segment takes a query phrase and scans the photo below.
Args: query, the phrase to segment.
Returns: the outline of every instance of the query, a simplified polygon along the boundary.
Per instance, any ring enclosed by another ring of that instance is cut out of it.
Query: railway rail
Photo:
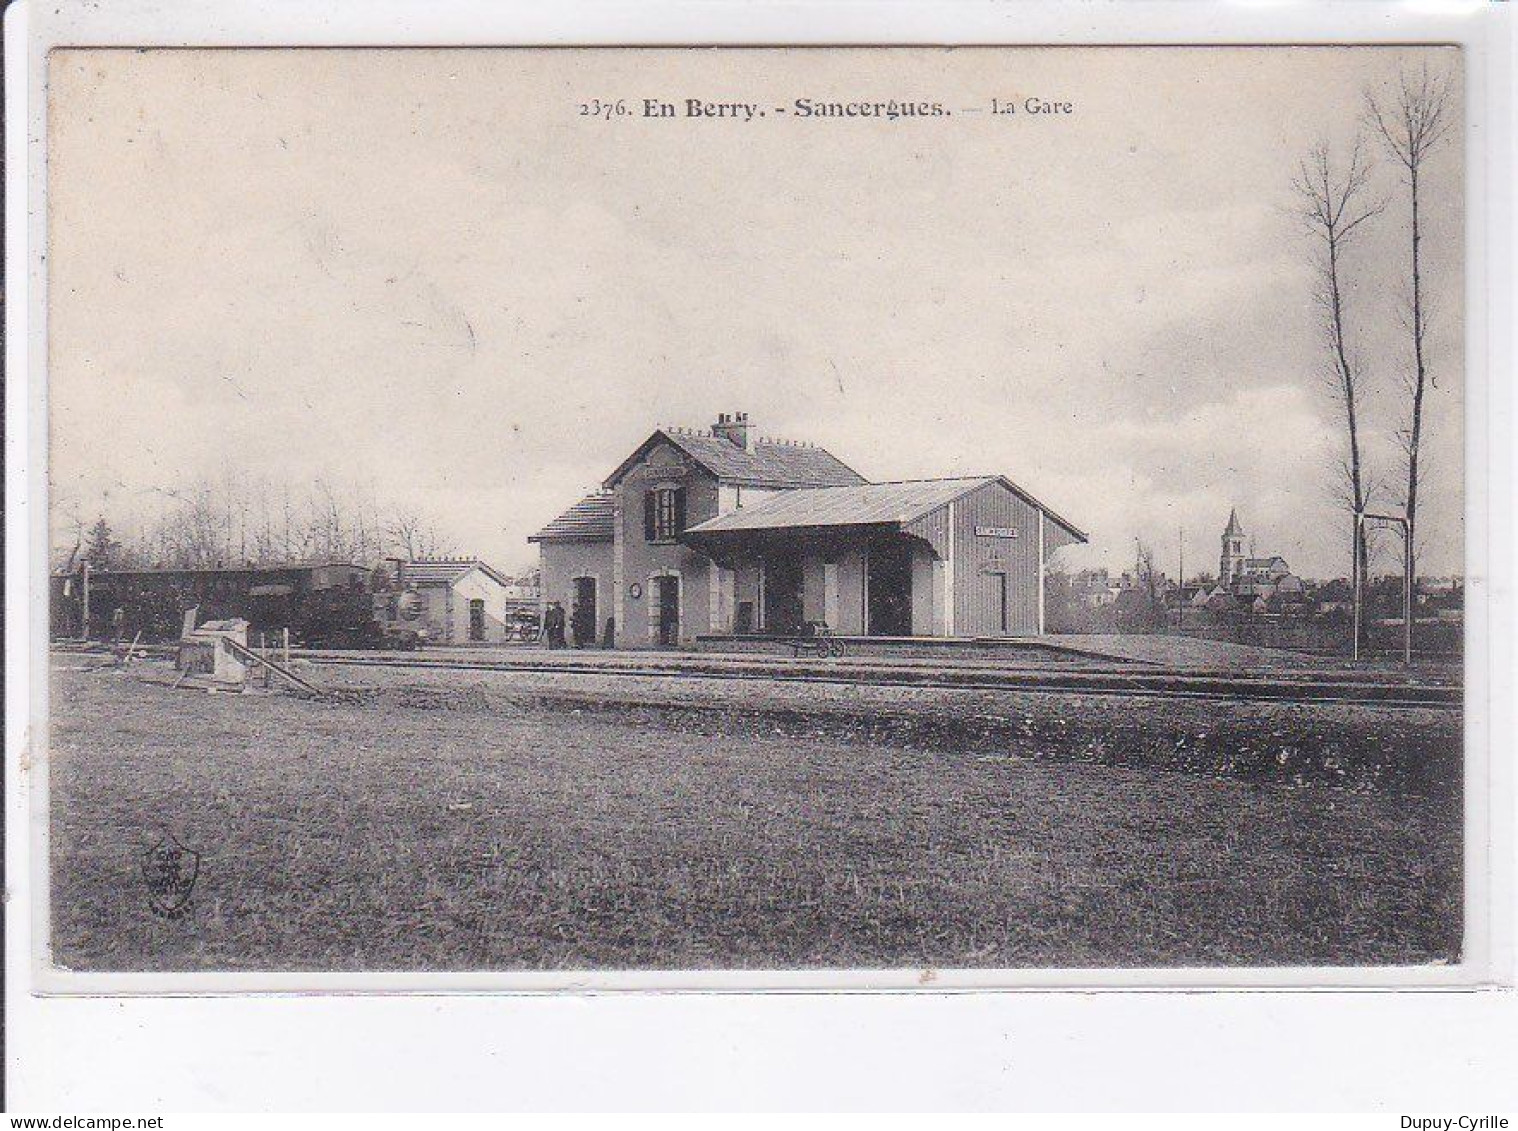
[[[938,663],[814,660],[779,657],[732,659],[704,654],[670,655],[593,652],[585,659],[563,654],[477,657],[420,653],[364,653],[293,648],[292,656],[319,666],[447,671],[507,672],[668,679],[758,680],[789,683],[1065,693],[1326,704],[1357,704],[1396,708],[1460,709],[1464,688],[1454,683],[1360,671],[1278,671],[1251,673],[1228,671],[1131,669],[1118,666],[1094,667],[953,667]],[[138,654],[173,655],[172,645],[139,646]],[[110,653],[108,646],[64,646],[65,650]]]
[[[1362,673],[1267,674],[1131,671],[1117,669],[971,669],[794,661],[764,663],[699,660],[660,660],[634,664],[492,658],[364,656],[309,652],[302,654],[314,664],[331,666],[551,674],[573,674],[674,679],[768,680],[773,682],[913,687],[933,689],[1030,691],[1233,700],[1255,700],[1329,704],[1362,704],[1389,707],[1459,709],[1463,700],[1463,688],[1446,684],[1364,679]]]

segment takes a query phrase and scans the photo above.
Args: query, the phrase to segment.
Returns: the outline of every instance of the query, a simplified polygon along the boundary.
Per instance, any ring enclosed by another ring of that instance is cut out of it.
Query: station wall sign
[[[1005,539],[1015,539],[1019,536],[1016,528],[1007,527],[975,526],[975,536],[979,537]]]

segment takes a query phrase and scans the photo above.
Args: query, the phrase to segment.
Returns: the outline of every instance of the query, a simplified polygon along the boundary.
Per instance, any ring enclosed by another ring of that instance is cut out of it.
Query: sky
[[[659,424],[707,427],[719,412],[746,411],[760,433],[821,444],[871,480],[1003,473],[1091,534],[1066,564],[1125,567],[1141,538],[1172,573],[1184,538],[1187,574],[1216,567],[1221,529],[1235,506],[1257,554],[1281,554],[1305,577],[1347,574],[1347,522],[1333,500],[1341,442],[1314,292],[1313,251],[1289,187],[1299,159],[1320,139],[1346,149],[1361,125],[1363,91],[1386,91],[1401,67],[1460,68],[1456,50],[1368,48],[1192,49],[55,51],[50,64],[50,479],[55,496],[131,530],[162,506],[163,493],[233,468],[253,479],[339,479],[433,514],[461,551],[513,570],[534,562],[526,537],[599,483]],[[1434,316],[1420,514],[1420,573],[1459,573],[1463,557],[1462,153],[1458,129],[1424,174],[1425,281]],[[1406,192],[1396,170],[1376,148],[1375,192],[1387,201],[1345,263],[1351,341],[1368,374],[1364,422],[1378,505],[1397,510],[1401,474],[1395,442],[1411,345],[1402,324],[1408,239]],[[894,119],[800,119],[793,100],[940,102],[949,116]],[[683,117],[686,99],[755,104],[756,118]],[[580,115],[591,98],[627,100],[626,117]],[[642,117],[645,97],[676,104],[676,119]],[[1027,98],[1072,104],[1068,114],[1026,114]]]

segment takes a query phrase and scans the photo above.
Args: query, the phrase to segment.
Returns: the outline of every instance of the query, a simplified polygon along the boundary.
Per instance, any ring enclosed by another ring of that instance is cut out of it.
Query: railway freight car
[[[173,640],[179,636],[186,610],[195,608],[197,622],[235,617],[247,620],[255,633],[289,631],[293,642],[312,647],[358,648],[417,647],[420,634],[394,623],[394,597],[382,582],[377,586],[369,568],[353,563],[303,562],[272,565],[189,569],[89,570],[87,566],[51,578],[51,625],[54,638]]]

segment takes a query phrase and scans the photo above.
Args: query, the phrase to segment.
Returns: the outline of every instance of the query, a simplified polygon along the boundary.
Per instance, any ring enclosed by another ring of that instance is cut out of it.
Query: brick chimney
[[[748,450],[752,450],[751,436],[747,412],[739,412],[732,414],[720,413],[716,422],[712,427],[711,431],[714,436],[726,439],[738,447]]]

